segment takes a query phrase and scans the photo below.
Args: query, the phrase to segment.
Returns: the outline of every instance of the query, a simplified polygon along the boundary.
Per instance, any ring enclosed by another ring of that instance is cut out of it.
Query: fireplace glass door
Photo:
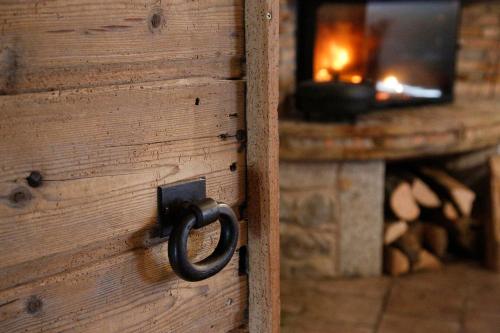
[[[373,85],[376,91],[374,105],[379,106],[413,104],[425,102],[439,102],[452,100],[457,40],[457,30],[459,10],[459,1],[439,1],[353,1],[303,0],[299,2],[298,19],[298,83],[309,80],[319,83],[323,82],[338,81],[354,84],[368,83]]]

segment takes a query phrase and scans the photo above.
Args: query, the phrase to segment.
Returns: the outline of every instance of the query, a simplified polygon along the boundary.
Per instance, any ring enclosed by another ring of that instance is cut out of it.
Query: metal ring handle
[[[183,279],[189,281],[200,281],[208,278],[220,272],[230,261],[236,249],[239,233],[239,225],[236,216],[230,207],[225,204],[219,204],[210,198],[198,205],[191,205],[189,211],[173,229],[169,239],[168,250],[168,254],[171,266],[177,275]],[[188,257],[187,248],[189,233],[192,229],[196,229],[215,222],[218,218],[221,226],[220,238],[214,251],[207,258],[195,263],[191,263]]]

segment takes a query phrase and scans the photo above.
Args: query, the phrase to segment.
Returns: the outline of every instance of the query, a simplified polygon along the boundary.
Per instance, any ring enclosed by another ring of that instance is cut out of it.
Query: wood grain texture
[[[491,269],[493,269],[498,272],[500,271],[500,156],[495,156],[490,159],[491,181],[491,203],[492,215],[490,220],[485,223],[486,245],[486,265]]]
[[[244,84],[240,81],[196,80],[161,81],[147,85],[117,86],[52,93],[39,93],[0,97],[0,156],[0,198],[0,286],[4,288],[69,269],[128,250],[142,244],[157,216],[156,186],[206,175],[209,196],[236,206],[245,201],[245,153],[235,136],[238,130],[244,130]],[[31,170],[39,170],[45,178],[40,188],[29,188],[25,179]],[[22,200],[14,200],[19,193],[23,194]],[[233,171],[230,167],[234,162],[238,168]],[[199,98],[199,105],[195,105],[195,98]]]
[[[248,182],[249,252],[250,267],[249,286],[250,290],[249,299],[249,328],[251,332],[279,332],[280,323],[279,278],[279,221],[278,146],[278,77],[279,41],[278,31],[279,23],[279,4],[277,0],[246,0],[245,6],[246,47],[247,61],[247,115],[248,137],[247,168]]]
[[[292,120],[280,121],[280,157],[285,160],[332,160],[353,159],[358,160],[381,159],[393,160],[429,156],[448,153],[455,153],[497,145],[500,141],[500,102],[497,98],[487,100],[461,100],[453,104],[376,112],[360,117],[356,124],[326,123],[310,123]]]
[[[244,311],[247,307],[247,277],[238,275],[238,251],[227,267],[216,276],[202,282],[192,283],[179,280],[170,268],[167,257],[167,244],[163,243],[152,247],[130,251],[84,267],[0,292],[0,326],[4,332],[121,332],[211,332],[215,333],[226,332],[239,327],[244,323]],[[218,232],[211,227],[211,231],[194,232],[190,246],[194,261],[205,256],[214,248],[218,238]],[[244,245],[247,240],[243,231],[239,246]],[[246,223],[242,222],[241,227],[244,232]]]
[[[243,76],[242,65],[244,57],[243,0],[162,0],[110,0],[106,1],[94,0],[82,1],[78,0],[24,1],[7,0],[0,3],[0,93],[6,94],[140,82],[186,77],[200,77],[235,78]]]

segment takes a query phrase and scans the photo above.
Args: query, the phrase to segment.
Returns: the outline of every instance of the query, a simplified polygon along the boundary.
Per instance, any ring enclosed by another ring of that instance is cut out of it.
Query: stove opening
[[[453,97],[458,19],[460,5],[458,0],[425,1],[392,1],[386,0],[360,1],[302,0],[298,3],[298,31],[297,74],[298,92],[301,83],[308,81],[313,84],[323,84],[336,82],[348,85],[371,85],[374,90],[373,106],[377,107],[451,101]]]

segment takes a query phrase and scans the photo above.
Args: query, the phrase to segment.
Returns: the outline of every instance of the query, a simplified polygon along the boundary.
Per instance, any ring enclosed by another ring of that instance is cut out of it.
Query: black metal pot
[[[369,111],[375,99],[375,89],[373,85],[368,83],[363,83],[357,84],[342,82],[327,82],[321,83],[310,81],[305,81],[299,84],[297,92],[297,106],[299,111],[303,113],[306,119],[313,120],[329,120],[333,121],[340,120],[349,120],[354,118],[358,115]]]

